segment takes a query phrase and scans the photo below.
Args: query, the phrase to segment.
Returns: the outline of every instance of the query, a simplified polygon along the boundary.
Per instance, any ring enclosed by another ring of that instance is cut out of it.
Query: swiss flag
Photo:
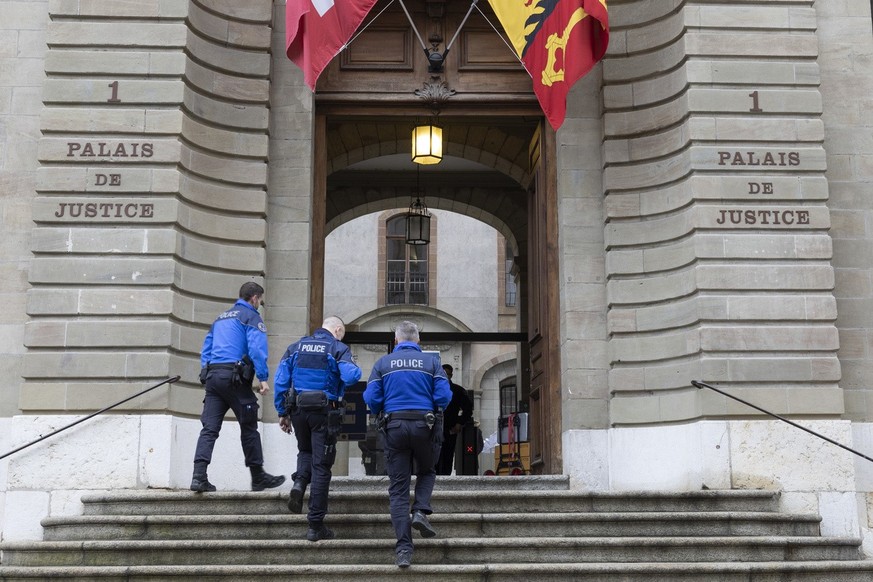
[[[305,83],[314,91],[317,80],[323,70],[345,45],[354,33],[377,0],[287,0],[286,9],[286,50],[288,58],[303,70]]]

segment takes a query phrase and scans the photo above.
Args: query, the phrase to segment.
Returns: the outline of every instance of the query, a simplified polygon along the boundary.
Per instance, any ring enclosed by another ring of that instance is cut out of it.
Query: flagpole
[[[472,0],[471,5],[467,13],[462,21],[459,26],[451,40],[446,46],[446,50],[443,54],[443,58],[448,53],[451,47],[454,43],[464,25],[468,19],[473,10],[473,9],[477,7],[478,0]]]
[[[412,19],[410,14],[403,1],[404,0],[398,0],[410,24],[412,29],[417,37],[425,53],[426,57],[430,58],[429,57],[429,51],[417,29]]]

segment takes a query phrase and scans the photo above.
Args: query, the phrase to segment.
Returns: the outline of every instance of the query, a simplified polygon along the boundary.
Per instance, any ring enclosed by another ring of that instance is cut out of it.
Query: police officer
[[[386,460],[389,483],[390,513],[397,540],[395,548],[395,564],[402,568],[410,566],[413,550],[411,528],[416,528],[425,538],[437,535],[427,517],[432,513],[430,502],[435,480],[434,464],[440,449],[442,434],[438,412],[448,405],[452,396],[449,382],[441,366],[438,354],[421,352],[419,330],[414,322],[404,321],[395,328],[396,347],[393,352],[379,359],[372,370],[364,395],[365,401],[372,414],[383,414]],[[410,516],[409,493],[413,460],[418,468],[414,500]]]
[[[213,492],[217,488],[208,481],[207,470],[223,419],[229,408],[233,411],[241,428],[241,441],[246,463],[250,470],[252,491],[257,491],[280,486],[285,480],[284,476],[274,476],[264,472],[262,447],[258,427],[258,402],[252,390],[252,376],[256,375],[260,383],[259,394],[265,394],[268,390],[267,343],[266,328],[257,310],[263,303],[264,289],[258,283],[248,282],[241,286],[238,299],[232,307],[218,316],[206,336],[202,348],[200,382],[206,386],[201,417],[202,427],[195,452],[193,476],[190,489],[197,492]]]
[[[325,319],[321,327],[288,347],[279,365],[276,380],[275,406],[280,418],[280,427],[287,433],[295,432],[298,445],[297,469],[292,477],[294,481],[288,504],[289,510],[294,513],[301,513],[303,498],[307,485],[311,484],[306,539],[312,542],[334,538],[334,532],[323,524],[327,509],[331,471],[336,455],[336,442],[342,419],[342,400],[346,387],[356,383],[361,377],[361,370],[353,361],[349,347],[340,341],[345,335],[344,322],[338,317],[332,316]]]

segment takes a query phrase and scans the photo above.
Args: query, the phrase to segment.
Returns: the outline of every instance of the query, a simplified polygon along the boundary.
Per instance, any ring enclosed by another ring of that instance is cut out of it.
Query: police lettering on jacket
[[[424,369],[425,364],[423,359],[390,359],[390,368],[393,369],[403,368],[412,369]]]
[[[268,353],[266,327],[257,310],[244,300],[238,299],[232,307],[219,315],[206,335],[201,352],[201,368],[209,364],[234,363],[248,355],[254,363],[257,378],[264,382],[270,377],[267,362]]]
[[[326,329],[320,328],[310,336],[306,336],[288,347],[278,367],[275,381],[274,404],[278,414],[283,417],[286,413],[285,404],[285,396],[292,385],[297,392],[312,390],[323,390],[330,400],[342,400],[346,387],[355,383],[361,378],[361,370],[353,361],[349,347],[338,340]]]
[[[403,410],[420,410],[425,411],[445,408],[451,400],[451,391],[449,382],[442,367],[439,355],[435,353],[424,353],[415,342],[400,342],[391,354],[384,356],[377,361],[370,376],[364,395],[364,400],[372,413],[376,414],[383,411],[387,413]]]

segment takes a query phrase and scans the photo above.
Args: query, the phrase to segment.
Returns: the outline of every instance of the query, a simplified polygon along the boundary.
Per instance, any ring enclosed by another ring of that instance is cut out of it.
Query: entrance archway
[[[439,76],[429,73],[422,51],[413,44],[414,35],[400,8],[391,7],[324,71],[315,95],[310,325],[319,325],[323,314],[324,238],[335,226],[373,211],[408,208],[411,189],[417,185],[416,171],[394,165],[361,167],[364,162],[409,156],[412,125],[433,115],[414,91],[422,87],[438,88],[445,94],[438,120],[444,131],[445,153],[452,158],[476,163],[475,171],[428,168],[424,192],[428,206],[476,218],[495,227],[515,249],[519,283],[520,326],[517,331],[523,335],[519,384],[522,398],[530,401],[532,469],[543,474],[562,472],[558,294],[557,217],[554,132],[542,122],[542,115],[531,90],[529,77],[486,22],[469,21]],[[406,3],[418,28],[441,38],[454,31],[464,14],[448,3],[417,1]]]

